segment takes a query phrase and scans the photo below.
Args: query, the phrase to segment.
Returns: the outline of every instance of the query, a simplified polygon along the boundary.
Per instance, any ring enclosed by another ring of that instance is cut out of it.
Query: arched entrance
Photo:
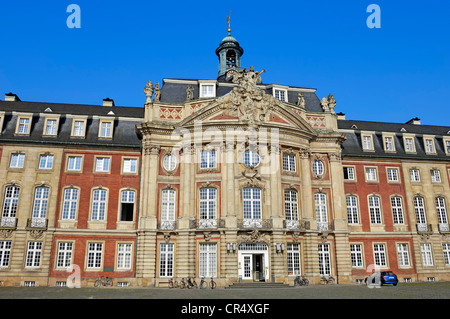
[[[239,277],[244,281],[269,281],[269,261],[268,246],[264,243],[241,243],[238,247],[238,257],[239,267],[238,271]]]

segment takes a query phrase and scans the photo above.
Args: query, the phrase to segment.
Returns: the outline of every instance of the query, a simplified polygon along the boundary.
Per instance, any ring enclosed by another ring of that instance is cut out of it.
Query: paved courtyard
[[[235,300],[252,299],[260,300],[269,299],[450,299],[450,282],[438,282],[436,283],[404,283],[397,286],[383,286],[379,288],[369,288],[364,285],[334,285],[326,286],[322,285],[303,287],[275,288],[271,289],[265,288],[240,288],[226,289],[222,288],[214,289],[190,289],[148,288],[71,288],[41,287],[0,287],[0,299],[171,299],[194,300],[219,299],[231,299]]]

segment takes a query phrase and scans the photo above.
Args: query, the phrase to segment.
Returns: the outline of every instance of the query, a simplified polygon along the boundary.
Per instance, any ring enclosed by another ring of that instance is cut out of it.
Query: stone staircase
[[[287,288],[291,287],[287,284],[283,283],[263,282],[235,282],[224,288],[229,289],[241,288],[239,289],[246,288],[267,288],[271,289],[276,288]]]

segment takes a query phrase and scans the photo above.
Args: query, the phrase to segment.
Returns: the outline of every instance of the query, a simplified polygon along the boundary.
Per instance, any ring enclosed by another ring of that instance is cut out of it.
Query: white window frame
[[[262,219],[262,206],[261,197],[262,193],[261,189],[257,188],[245,188],[242,190],[243,198],[243,219]]]
[[[215,82],[213,83],[200,83],[199,92],[200,98],[211,98],[216,96],[216,87]]]
[[[287,89],[280,88],[276,87],[276,89],[274,86],[273,91],[273,96],[278,100],[284,102],[288,102],[288,93]]]
[[[357,196],[353,195],[347,195],[346,197],[347,211],[348,220],[348,224],[359,224],[359,215],[358,204],[358,200]]]
[[[99,242],[88,242],[87,255],[86,269],[101,269],[103,260],[103,243]]]
[[[351,256],[352,268],[363,268],[364,265],[363,264],[364,261],[363,256],[362,245],[360,244],[350,244],[350,250]]]
[[[33,206],[32,218],[40,218],[45,219],[47,215],[48,203],[50,190],[49,187],[37,187],[35,190],[35,194]]]
[[[9,266],[11,255],[12,241],[8,240],[0,240],[0,268],[5,268],[9,267]]]
[[[173,277],[174,271],[175,262],[174,249],[174,244],[172,243],[161,243],[160,246],[160,252],[159,273],[159,277],[166,277],[168,278]]]
[[[354,167],[345,166],[343,167],[344,173],[344,181],[355,181],[355,171]],[[345,178],[346,176],[347,174],[347,178]]]
[[[450,155],[450,139],[444,139],[444,145],[445,153],[448,155]]]
[[[18,117],[17,128],[17,134],[26,135],[27,135],[30,133],[31,123],[31,117]]]
[[[432,250],[431,244],[429,243],[421,243],[420,245],[422,258],[423,266],[434,266]]]
[[[450,243],[442,243],[443,247],[444,261],[446,266],[450,266]]]
[[[374,149],[373,138],[372,134],[365,133],[367,134],[362,133],[361,136],[362,142],[362,146],[364,151],[373,151]]]
[[[200,153],[200,169],[210,169],[217,168],[217,151],[215,150],[202,150]]]
[[[377,167],[367,167],[366,166],[365,171],[366,182],[374,182],[378,181]]]
[[[175,221],[176,209],[176,191],[172,189],[163,189],[161,193],[161,221],[164,222],[173,222]]]
[[[284,200],[285,208],[285,214],[286,220],[292,220],[297,221],[299,220],[298,205],[298,192],[295,190],[289,189],[285,189],[284,192],[284,196],[285,202]]]
[[[399,224],[404,224],[404,215],[403,202],[402,197],[398,196],[392,196],[391,199],[391,205],[393,217],[393,221],[394,225]]]
[[[260,155],[255,151],[251,150],[248,150],[244,152],[243,156],[243,160],[244,164],[248,167],[258,167],[261,161]]]
[[[72,262],[73,250],[73,242],[68,242],[60,241],[62,242],[58,242],[58,247],[56,264],[56,268],[59,269],[65,269],[70,268]]]
[[[105,221],[106,219],[107,207],[108,195],[108,191],[105,189],[101,188],[95,188],[97,189],[93,189],[92,194],[91,215],[91,220],[94,221]]]
[[[30,241],[27,246],[27,250],[25,264],[25,268],[38,268],[40,267],[42,252],[42,247],[43,243],[39,241]]]
[[[414,200],[414,205],[416,216],[416,220],[418,224],[427,224],[426,212],[425,209],[424,198],[420,196],[415,196],[413,200]]]
[[[136,196],[136,192],[133,190],[121,190],[120,195],[120,212],[119,221],[123,221],[122,215],[123,213],[123,209],[122,204],[133,204],[133,219],[131,220],[134,220],[135,202]]]
[[[399,182],[400,180],[399,176],[399,172],[398,168],[387,168],[387,178],[389,182]]]
[[[73,129],[72,136],[75,137],[85,137],[86,124],[86,120],[78,120],[74,119],[73,122]]]
[[[54,118],[48,118],[45,120],[44,135],[49,136],[55,136],[57,135],[58,125],[58,119]]]
[[[174,171],[176,169],[178,160],[175,154],[165,154],[163,158],[163,165],[164,169],[168,172]]]
[[[123,161],[123,169],[122,167],[123,173],[129,173],[134,174],[132,173],[137,173],[137,169],[138,161],[136,158],[124,158]]]
[[[202,219],[216,219],[217,217],[217,189],[212,187],[210,188],[200,188],[199,203],[199,218]]]
[[[99,127],[99,138],[107,138],[109,139],[113,137],[113,134],[114,122],[110,120],[100,120]]]
[[[442,182],[441,177],[440,170],[436,169],[431,169],[430,173],[431,177],[431,181],[434,183],[440,183]]]
[[[409,172],[410,172],[410,176],[411,182],[419,182],[421,181],[420,174],[420,170],[418,169],[410,169]]]
[[[75,220],[76,218],[78,203],[79,189],[77,188],[65,188],[64,190],[63,199],[62,214],[61,219],[64,220]]]
[[[395,152],[395,143],[394,136],[383,136],[384,143],[384,150],[387,152]]]
[[[215,278],[217,275],[217,243],[199,243],[199,273],[200,277],[211,278]]]
[[[313,160],[312,165],[312,169],[313,173],[317,176],[320,176],[324,174],[325,172],[325,167],[323,161],[319,160]]]
[[[107,173],[110,171],[111,159],[110,157],[95,157],[95,172],[100,173]]]
[[[117,246],[117,255],[116,262],[117,270],[131,270],[132,266],[132,247],[133,247],[132,243],[118,243]]]
[[[286,252],[287,256],[288,276],[296,276],[301,275],[300,251],[300,245],[296,243],[287,243],[287,248]]]
[[[320,275],[323,276],[331,276],[331,262],[330,249],[330,245],[328,244],[319,244],[318,247],[319,261],[319,265]]]
[[[387,266],[387,259],[386,248],[385,244],[382,244],[376,243],[373,245],[374,251],[374,260],[375,266],[383,268],[386,268]]]
[[[416,152],[415,147],[415,137],[411,136],[404,136],[404,142],[405,152],[408,153],[414,153]]]
[[[283,153],[282,158],[283,166],[283,170],[285,171],[292,172],[296,172],[296,165],[295,156],[296,155],[292,154]]]
[[[82,167],[83,158],[82,156],[70,155],[67,158],[67,171],[81,171]]]
[[[371,224],[375,224],[379,225],[382,224],[381,200],[379,196],[375,195],[370,195],[372,196],[368,196],[369,209]]]
[[[411,266],[410,262],[409,251],[409,245],[406,243],[397,243],[397,250],[399,266],[402,267],[409,267]]]
[[[328,218],[327,199],[327,195],[323,193],[315,193],[314,195],[315,207],[316,221],[319,223],[328,223]]]
[[[435,144],[434,142],[434,138],[430,138],[424,137],[424,144],[425,152],[428,154],[435,154],[436,152]]]
[[[25,159],[25,154],[21,153],[12,153],[11,155],[9,168],[22,168],[24,167]]]
[[[439,224],[448,224],[448,218],[446,208],[445,199],[442,197],[437,196],[435,199],[436,208],[438,219]]]
[[[45,154],[41,154],[43,155],[40,155],[39,164],[38,168],[40,169],[49,170],[53,168],[54,159],[54,155]]]
[[[2,211],[2,218],[15,218],[17,213],[20,190],[20,186],[7,186],[5,190],[5,194],[3,206]]]

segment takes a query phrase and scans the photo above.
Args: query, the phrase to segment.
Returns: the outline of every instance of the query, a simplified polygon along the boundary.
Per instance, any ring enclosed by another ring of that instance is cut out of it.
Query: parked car
[[[365,280],[366,285],[368,282],[374,284],[375,282],[375,284],[379,282],[380,285],[389,284],[393,284],[395,287],[398,283],[398,279],[396,274],[391,271],[380,271],[372,273],[369,277],[368,276]]]

